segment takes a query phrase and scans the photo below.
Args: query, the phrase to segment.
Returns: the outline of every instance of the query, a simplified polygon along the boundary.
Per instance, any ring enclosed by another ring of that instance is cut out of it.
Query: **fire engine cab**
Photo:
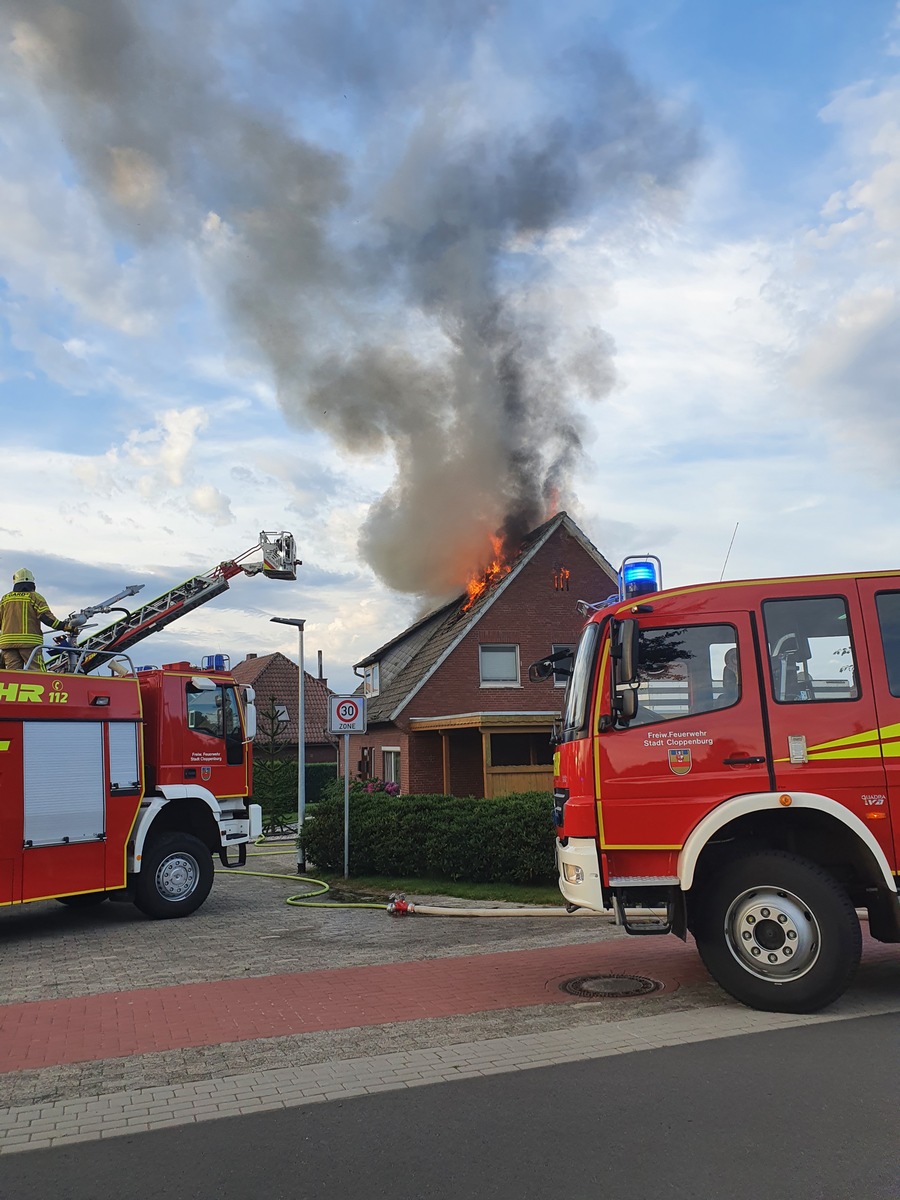
[[[853,977],[862,951],[858,910],[866,910],[870,934],[882,942],[899,942],[898,857],[900,853],[900,572],[728,582],[663,591],[658,559],[625,561],[618,594],[597,604],[579,603],[588,618],[571,667],[555,758],[554,814],[560,891],[572,907],[612,911],[629,934],[692,933],[710,975],[735,998],[757,1009],[793,1012],[815,1011],[838,998]],[[665,909],[665,919],[633,917],[634,908]],[[533,678],[560,667],[549,658],[532,666]]]
[[[261,831],[260,807],[247,803],[252,788],[249,742],[256,728],[252,696],[241,701],[232,677],[222,670],[196,670],[183,661],[162,668],[107,676],[0,671],[0,905],[55,897],[71,904],[93,904],[118,894],[133,901],[150,918],[185,916],[200,906],[212,888],[214,854],[243,860],[247,841]]]
[[[87,630],[89,618],[100,613],[118,614],[111,624],[78,640],[74,635],[55,638],[46,670],[0,671],[0,906],[53,898],[72,906],[93,905],[109,898],[131,900],[150,918],[187,916],[204,902],[212,886],[215,854],[227,868],[245,863],[247,843],[262,832],[261,808],[252,802],[252,740],[256,731],[255,698],[252,688],[237,689],[226,655],[209,655],[198,668],[185,661],[158,667],[135,667],[125,650],[222,593],[239,573],[294,581],[299,563],[292,534],[261,532],[258,545],[130,610],[115,606],[143,588],[132,584],[105,602],[69,615],[66,623],[73,631]],[[35,650],[27,666],[37,667]]]

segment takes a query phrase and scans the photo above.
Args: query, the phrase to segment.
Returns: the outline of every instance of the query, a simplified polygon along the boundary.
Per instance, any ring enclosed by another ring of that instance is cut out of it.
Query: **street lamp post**
[[[306,789],[305,784],[305,726],[304,633],[305,619],[273,617],[272,622],[293,626],[298,629],[299,641],[298,723],[298,782],[297,805],[298,824],[297,865],[298,875],[306,871],[305,850],[302,845],[302,837],[305,812]]]

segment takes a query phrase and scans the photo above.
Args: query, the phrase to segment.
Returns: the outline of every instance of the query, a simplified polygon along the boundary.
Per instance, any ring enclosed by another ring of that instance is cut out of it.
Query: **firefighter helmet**
[[[13,573],[13,583],[29,582],[34,583],[34,575],[28,568],[22,568]]]

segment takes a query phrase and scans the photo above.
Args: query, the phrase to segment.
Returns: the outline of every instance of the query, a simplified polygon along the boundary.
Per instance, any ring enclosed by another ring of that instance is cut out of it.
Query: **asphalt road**
[[[896,1077],[900,1054],[900,1013],[736,1037],[338,1101],[298,1109],[210,1121],[198,1125],[9,1156],[0,1164],[0,1195],[18,1200],[99,1200],[125,1194],[132,1200],[193,1196],[200,1200],[289,1200],[339,1197],[343,1200],[459,1200],[463,1198],[615,1197],[624,1200],[852,1200],[895,1200],[900,1194],[900,1126],[896,1110]]]

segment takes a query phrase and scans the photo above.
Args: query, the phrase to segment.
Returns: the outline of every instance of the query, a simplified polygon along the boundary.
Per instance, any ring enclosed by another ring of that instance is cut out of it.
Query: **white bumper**
[[[606,911],[607,907],[603,902],[599,861],[596,843],[591,839],[569,838],[566,845],[556,840],[556,858],[559,875],[559,888],[566,901],[583,908],[598,911]]]

